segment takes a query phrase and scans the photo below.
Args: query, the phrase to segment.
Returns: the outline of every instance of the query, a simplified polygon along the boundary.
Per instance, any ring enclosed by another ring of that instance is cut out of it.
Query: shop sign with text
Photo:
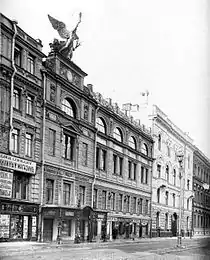
[[[0,166],[10,169],[24,172],[32,174],[35,174],[36,172],[36,163],[28,160],[23,159],[8,155],[0,153]]]

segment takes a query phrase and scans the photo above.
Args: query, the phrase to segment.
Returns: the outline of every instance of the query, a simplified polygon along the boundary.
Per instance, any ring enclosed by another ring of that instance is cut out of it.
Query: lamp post
[[[182,247],[182,240],[181,227],[182,211],[183,192],[182,177],[183,179],[183,163],[184,155],[182,151],[178,153],[177,156],[179,164],[179,171],[180,187],[180,192],[179,209],[179,219],[178,234],[177,247]]]

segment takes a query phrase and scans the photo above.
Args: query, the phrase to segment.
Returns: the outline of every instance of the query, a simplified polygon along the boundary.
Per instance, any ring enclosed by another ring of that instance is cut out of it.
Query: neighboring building
[[[108,210],[107,221],[107,232],[109,239],[136,237],[149,237],[151,234],[151,207],[152,175],[152,164],[153,142],[150,131],[141,126],[138,121],[134,121],[132,117],[127,116],[121,111],[116,103],[112,103],[111,99],[106,100],[97,92],[95,96],[98,102],[97,117],[96,125],[98,129],[96,139],[97,143],[96,150],[96,170],[94,190],[94,208]]]
[[[195,148],[193,159],[193,185],[194,189],[193,218],[193,232],[195,236],[204,235],[210,235],[210,195],[209,191],[210,179],[210,162],[208,158],[196,147]]]
[[[40,71],[43,56],[41,42],[32,38],[16,25],[17,23],[8,19],[4,15],[0,14],[0,113],[0,240],[36,240],[38,227],[39,199],[39,190],[41,158],[41,125],[42,111],[41,107],[42,103],[42,79]]]
[[[189,235],[192,229],[192,211],[193,189],[193,154],[194,148],[192,144],[193,140],[185,133],[180,130],[176,125],[172,123],[169,119],[157,106],[153,106],[153,112],[151,118],[153,137],[155,142],[153,155],[155,159],[153,167],[152,194],[152,236],[178,236],[178,228],[180,192],[181,190],[181,204],[182,202],[181,224],[182,234]],[[178,160],[178,155],[181,149],[184,157],[181,184],[180,183],[180,166]]]

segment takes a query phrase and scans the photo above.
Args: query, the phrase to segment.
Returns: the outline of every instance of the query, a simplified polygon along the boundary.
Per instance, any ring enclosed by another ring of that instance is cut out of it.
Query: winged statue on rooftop
[[[65,41],[60,41],[56,39],[54,39],[54,42],[50,44],[50,47],[53,49],[58,51],[66,57],[70,59],[71,61],[73,54],[73,53],[81,44],[79,41],[79,37],[78,37],[76,32],[78,27],[81,22],[82,13],[80,11],[79,15],[79,19],[75,27],[72,31],[69,31],[66,27],[65,23],[62,22],[54,18],[48,14],[49,21],[50,21],[53,28],[57,31],[61,38],[66,39]]]

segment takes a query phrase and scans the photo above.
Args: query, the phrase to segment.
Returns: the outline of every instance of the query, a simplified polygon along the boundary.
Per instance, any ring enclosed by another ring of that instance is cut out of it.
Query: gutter
[[[13,106],[14,102],[13,101],[14,83],[14,78],[17,71],[15,64],[14,58],[15,46],[15,40],[17,33],[17,29],[16,24],[17,26],[17,21],[12,21],[13,26],[14,30],[14,34],[12,40],[12,48],[11,52],[12,64],[13,72],[11,77],[11,81],[10,104],[10,111],[9,128],[9,153],[12,154],[12,145],[11,140],[12,140],[13,122]]]
[[[95,134],[94,147],[94,153],[93,168],[93,172],[94,178],[92,184],[92,194],[91,205],[92,209],[94,205],[93,205],[94,203],[93,202],[94,192],[94,188],[96,180],[96,153],[97,143],[97,139],[98,129],[97,129]],[[97,115],[99,108],[100,107],[97,107],[95,113],[95,125],[96,123]]]

